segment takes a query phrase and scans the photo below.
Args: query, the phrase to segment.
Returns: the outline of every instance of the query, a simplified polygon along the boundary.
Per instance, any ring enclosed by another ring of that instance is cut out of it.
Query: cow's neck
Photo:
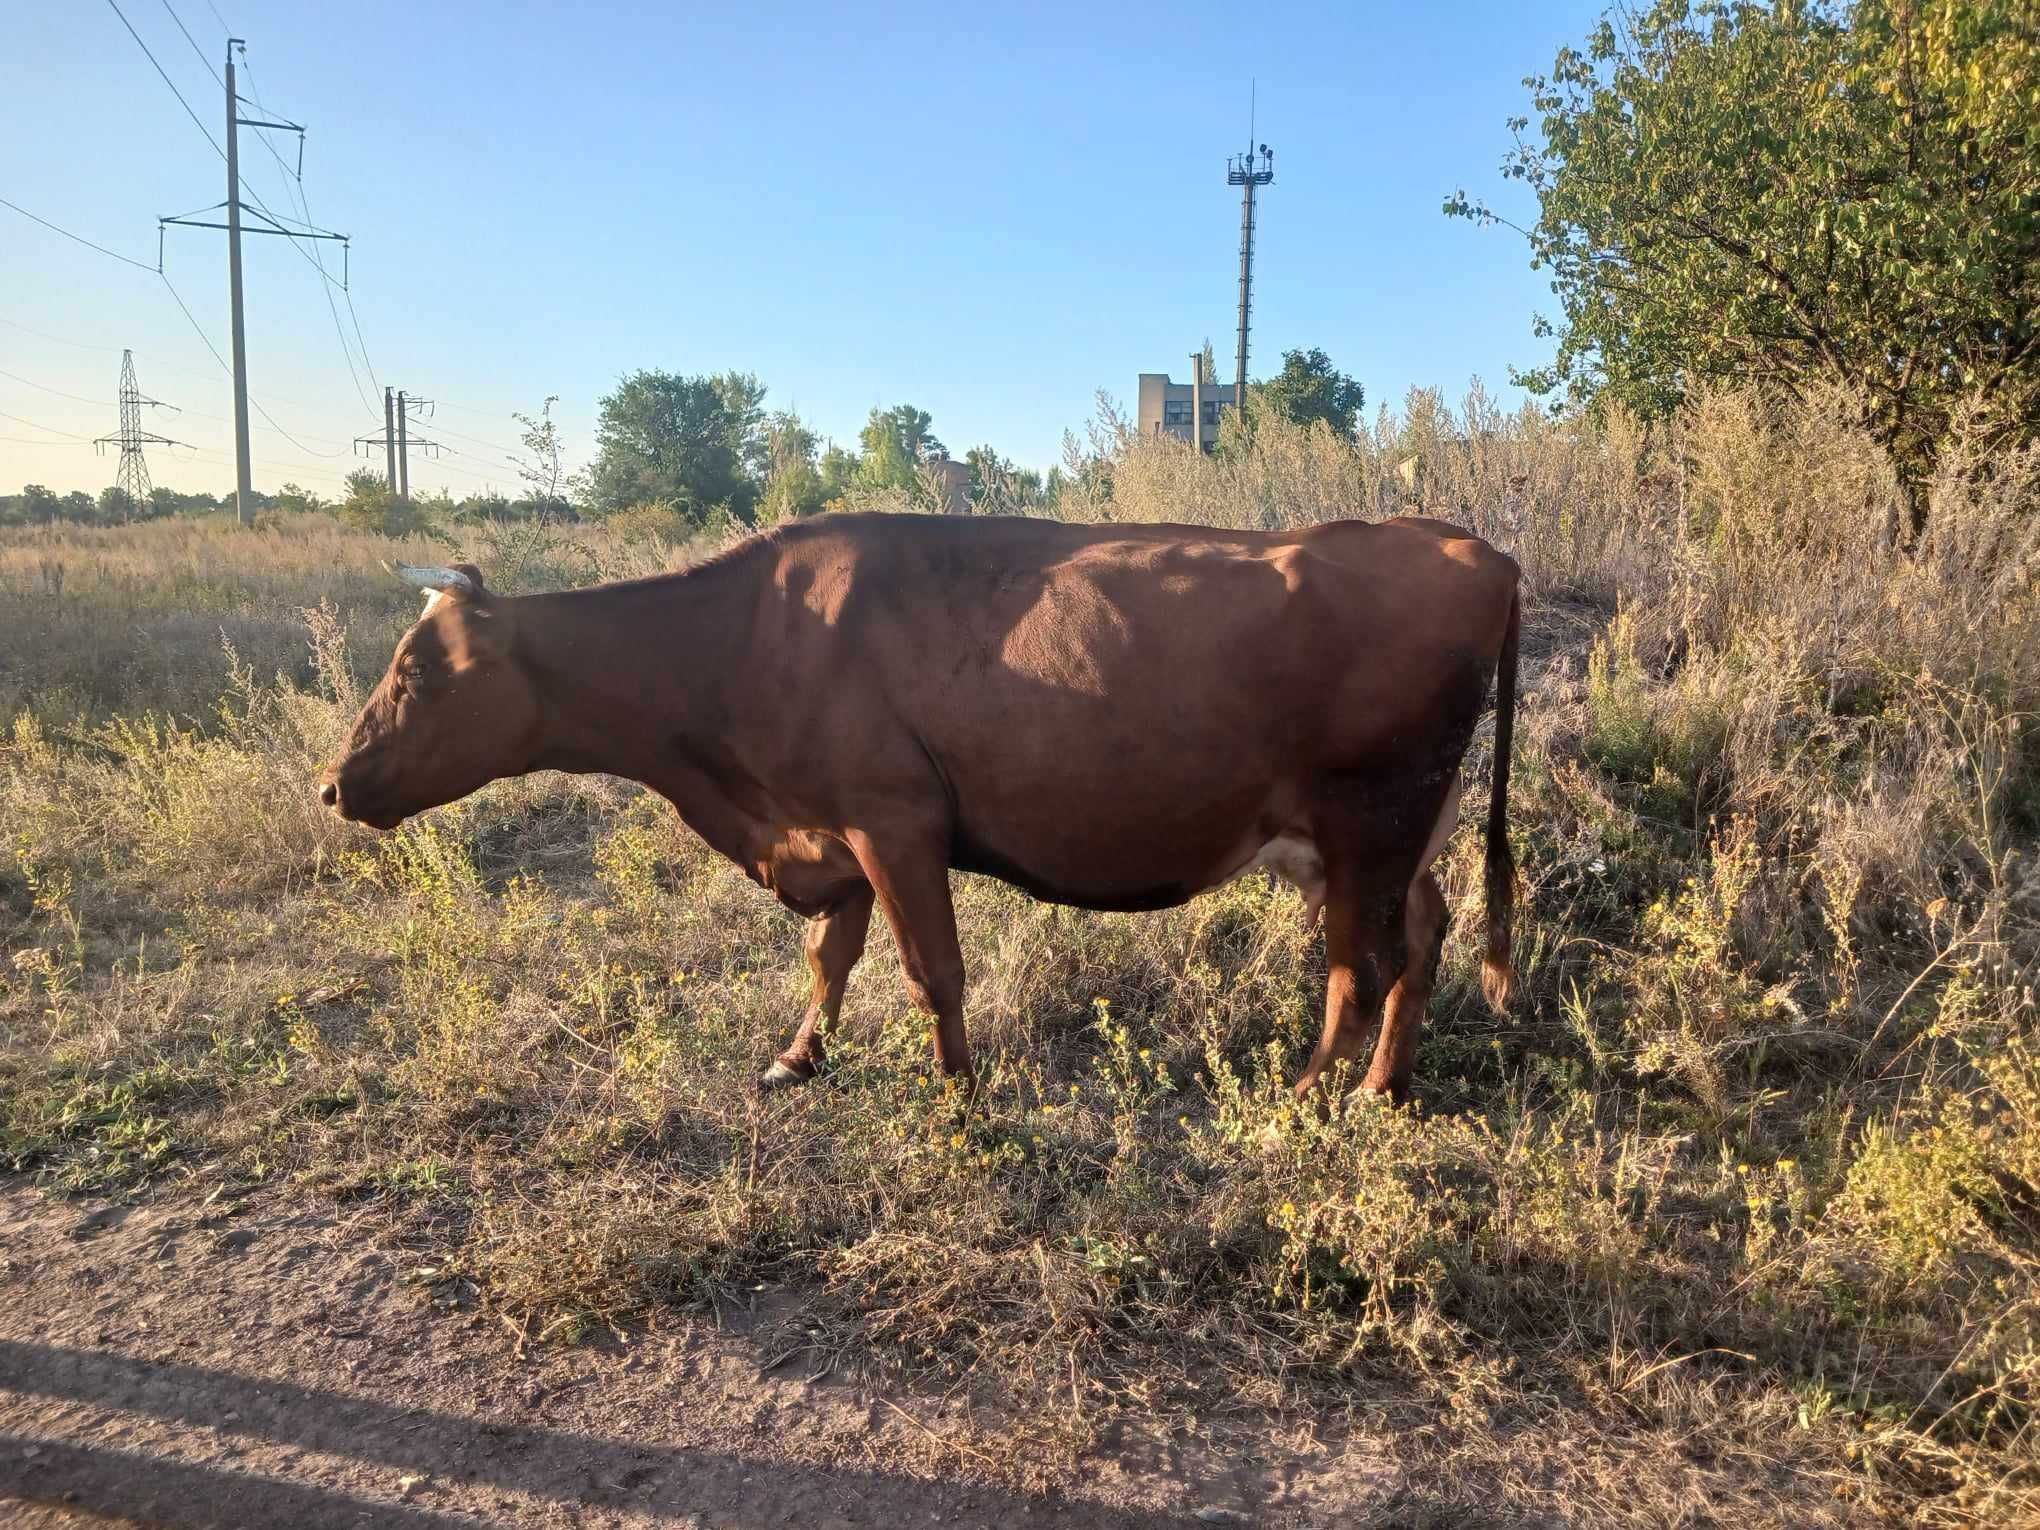
[[[560,594],[523,597],[518,602],[517,640],[519,659],[537,690],[545,718],[544,733],[533,768],[610,772],[657,787],[672,758],[671,739],[694,719],[722,713],[727,688],[742,681],[737,665],[740,616],[734,582],[711,571]]]
[[[753,620],[753,582],[742,569],[714,563],[686,574],[582,591],[519,598],[518,656],[539,694],[545,728],[531,768],[615,774],[644,784],[666,797],[712,846],[744,864],[756,858],[758,827],[729,792],[714,763],[690,743],[712,746],[752,685],[744,646]]]

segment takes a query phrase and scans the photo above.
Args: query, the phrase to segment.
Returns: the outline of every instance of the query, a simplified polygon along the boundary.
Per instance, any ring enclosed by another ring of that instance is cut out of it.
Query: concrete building
[[[1218,438],[1220,411],[1237,408],[1237,391],[1234,383],[1173,382],[1167,373],[1141,373],[1138,378],[1137,427],[1143,438],[1166,433],[1188,444],[1193,442],[1206,452],[1213,450]],[[1197,376],[1197,363],[1193,358],[1193,377]]]

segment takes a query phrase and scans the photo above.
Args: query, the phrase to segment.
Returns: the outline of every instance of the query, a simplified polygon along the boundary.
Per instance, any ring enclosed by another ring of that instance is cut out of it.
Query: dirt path
[[[1078,1493],[1031,1496],[1000,1485],[972,1455],[973,1420],[960,1403],[879,1396],[842,1383],[760,1372],[760,1353],[740,1335],[696,1324],[618,1344],[523,1351],[503,1325],[478,1312],[436,1312],[396,1259],[324,1207],[251,1204],[224,1227],[203,1225],[198,1207],[161,1201],[130,1207],[51,1201],[18,1182],[0,1188],[0,1526],[342,1527],[564,1526],[839,1527],[904,1525],[1123,1527],[1360,1523],[1397,1497],[1376,1467],[1352,1453],[1255,1438],[1234,1446],[1122,1443],[1081,1466]]]

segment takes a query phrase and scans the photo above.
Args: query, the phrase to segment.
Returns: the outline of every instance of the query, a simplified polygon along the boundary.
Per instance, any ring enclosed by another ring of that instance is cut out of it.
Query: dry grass
[[[1504,1023],[1480,1007],[1472,934],[1454,931],[1408,1113],[1353,1100],[1331,1120],[1293,1110],[1282,1089],[1315,1028],[1322,958],[1290,895],[1246,882],[1161,915],[1093,915],[1038,906],[987,880],[958,878],[974,1034],[990,1066],[983,1111],[959,1130],[882,935],[857,974],[828,1080],[757,1110],[744,1094],[806,999],[799,926],[634,788],[596,777],[513,781],[381,839],[323,817],[308,784],[350,716],[361,667],[378,668],[411,599],[367,571],[401,549],[309,522],[267,533],[175,526],[0,543],[0,599],[32,608],[38,560],[63,561],[66,648],[26,654],[8,625],[8,674],[80,675],[59,698],[16,688],[0,792],[14,863],[1,872],[0,1151],[61,1189],[281,1181],[381,1208],[439,1279],[471,1279],[505,1315],[555,1339],[776,1281],[804,1293],[772,1354],[972,1381],[1016,1407],[1006,1462],[1058,1460],[1122,1419],[1343,1413],[1429,1467],[1441,1524],[1500,1514],[1593,1523],[2014,1523],[2040,1515],[2040,1057],[2033,989],[2040,952],[2040,794],[2026,727],[2038,687],[2040,458],[1949,453],[1923,546],[1894,556],[1899,487],[1835,405],[1780,415],[1722,394],[1659,431],[1415,406],[1352,451],[1327,437],[1271,430],[1220,462],[1110,434],[1080,481],[1113,485],[1092,512],[1263,525],[1413,507],[1466,520],[1520,551],[1533,591],[1513,822],[1525,878],[1522,1007]],[[507,587],[658,565],[672,548],[581,533],[465,550]],[[1478,847],[1469,832],[1447,851],[1448,895],[1477,907]],[[161,648],[146,671],[99,669],[137,626]],[[227,622],[249,661],[229,675],[212,629]],[[200,633],[176,591],[217,589]]]
[[[280,675],[302,685],[311,679],[304,612],[326,603],[352,635],[366,674],[379,671],[418,607],[414,593],[382,572],[380,562],[470,559],[486,567],[492,585],[512,592],[656,572],[684,558],[671,527],[639,520],[607,528],[521,524],[461,527],[398,540],[350,528],[329,516],[265,512],[254,529],[242,531],[228,515],[159,520],[122,528],[89,528],[60,523],[0,535],[0,722],[31,706],[45,723],[95,720],[115,711],[141,709],[183,717],[209,716],[221,693],[223,642],[264,679]]]

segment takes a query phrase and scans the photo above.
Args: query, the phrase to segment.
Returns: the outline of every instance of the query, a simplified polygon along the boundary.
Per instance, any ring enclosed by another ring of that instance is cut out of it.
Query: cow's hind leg
[[[1457,825],[1461,786],[1456,770],[1434,821],[1404,903],[1404,934],[1407,959],[1388,996],[1372,1065],[1363,1083],[1365,1088],[1389,1095],[1400,1105],[1407,1097],[1426,1008],[1435,981],[1448,915],[1442,890],[1432,869]]]
[[[759,1088],[767,1091],[797,1084],[815,1076],[826,1063],[823,1035],[837,1023],[849,975],[864,949],[875,894],[869,884],[864,882],[834,907],[809,922],[805,945],[813,982],[812,1000],[792,1041],[759,1080]]]
[[[1343,1061],[1356,1064],[1380,1016],[1385,989],[1402,968],[1404,940],[1403,902],[1393,881],[1358,877],[1350,867],[1333,870],[1324,912],[1328,965],[1326,1014],[1322,1037],[1296,1086],[1297,1097],[1305,1097],[1326,1071]]]
[[[1448,916],[1442,889],[1429,868],[1420,873],[1409,889],[1404,908],[1406,961],[1401,975],[1388,997],[1371,1067],[1362,1083],[1364,1088],[1388,1095],[1399,1105],[1407,1099],[1423,1020],[1438,968]]]
[[[1418,1033],[1444,919],[1443,896],[1429,869],[1456,825],[1459,790],[1456,772],[1441,786],[1408,786],[1391,780],[1354,782],[1334,801],[1319,826],[1318,840],[1328,863],[1325,920],[1328,966],[1326,1018],[1322,1038],[1296,1087],[1301,1098],[1325,1071],[1341,1061],[1357,1062],[1379,1021],[1380,1033],[1364,1084],[1401,1102],[1407,1093]],[[1406,971],[1413,957],[1421,970]]]

